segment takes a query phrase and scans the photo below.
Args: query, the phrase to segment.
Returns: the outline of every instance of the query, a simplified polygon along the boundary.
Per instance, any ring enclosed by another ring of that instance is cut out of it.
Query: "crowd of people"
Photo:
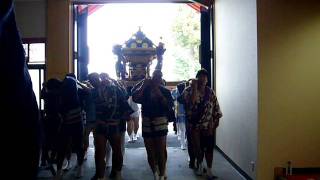
[[[203,69],[197,72],[196,78],[178,84],[172,92],[164,86],[161,70],[155,70],[150,78],[143,79],[133,87],[126,87],[119,81],[112,79],[105,73],[92,73],[88,75],[88,80],[80,83],[72,73],[66,75],[63,80],[51,79],[44,83],[41,95],[45,103],[43,119],[45,138],[45,142],[42,149],[41,161],[43,165],[57,164],[56,173],[53,169],[54,179],[58,180],[62,178],[64,169],[69,169],[71,153],[76,153],[77,157],[76,177],[81,178],[83,174],[83,163],[87,158],[89,143],[89,134],[93,133],[94,141],[96,174],[91,179],[104,179],[106,166],[111,167],[110,178],[121,179],[121,174],[123,163],[126,130],[129,138],[128,142],[134,142],[138,139],[139,119],[142,119],[142,135],[147,153],[147,159],[155,180],[166,179],[167,145],[168,123],[174,121],[177,128],[177,133],[183,150],[187,148],[190,160],[189,167],[195,169],[196,175],[202,175],[205,171],[209,179],[213,177],[212,170],[213,149],[215,142],[214,134],[222,114],[216,97],[213,90],[206,86],[208,79],[208,72]],[[205,170],[202,162],[205,157],[207,165]],[[140,110],[139,104],[141,104],[141,115]],[[172,121],[172,112],[174,117]]]
[[[5,154],[12,158],[5,158],[3,176],[18,179],[36,179],[40,150],[41,148],[41,163],[57,164],[57,172],[53,168],[54,179],[61,179],[63,175],[63,166],[65,159],[69,159],[72,152],[77,153],[77,177],[81,177],[83,173],[83,163],[86,158],[89,141],[89,133],[93,133],[94,140],[96,173],[92,179],[105,179],[105,167],[108,160],[112,158],[110,178],[121,179],[121,172],[123,164],[124,138],[127,123],[128,133],[132,142],[137,137],[139,109],[136,104],[141,104],[142,134],[147,152],[148,162],[156,180],[162,180],[167,178],[166,169],[167,157],[166,138],[168,131],[168,122],[173,120],[172,113],[175,99],[177,104],[176,122],[182,148],[188,147],[189,160],[189,167],[195,170],[197,175],[204,175],[203,159],[206,160],[207,167],[206,172],[208,179],[213,179],[212,166],[215,129],[219,126],[219,120],[222,116],[217,99],[213,90],[206,86],[208,79],[208,73],[204,70],[198,71],[196,78],[179,85],[173,95],[164,85],[161,70],[155,70],[151,79],[144,79],[133,87],[127,89],[119,82],[110,78],[107,74],[90,73],[86,82],[79,82],[73,74],[67,74],[63,80],[53,79],[48,80],[44,85],[41,96],[45,101],[45,108],[41,124],[39,120],[39,115],[35,96],[32,90],[32,84],[25,61],[24,51],[16,24],[12,0],[8,1],[0,1],[0,54],[6,68],[2,72],[6,86],[3,89],[3,117],[11,117],[2,123],[6,127],[14,127],[2,137],[8,137],[2,142],[10,148],[4,148]],[[17,173],[15,166],[18,161],[22,173]]]

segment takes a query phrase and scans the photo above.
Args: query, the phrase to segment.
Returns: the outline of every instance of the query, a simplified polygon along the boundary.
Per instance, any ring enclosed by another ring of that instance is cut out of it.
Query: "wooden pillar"
[[[65,74],[74,71],[73,64],[72,52],[73,50],[72,45],[73,41],[72,10],[72,6],[69,0],[48,0],[48,10],[47,19],[48,17],[47,26],[47,78],[56,78],[63,79]]]

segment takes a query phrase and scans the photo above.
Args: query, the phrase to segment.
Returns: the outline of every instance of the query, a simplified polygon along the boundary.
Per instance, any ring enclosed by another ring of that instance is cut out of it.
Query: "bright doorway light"
[[[133,34],[137,32],[140,27],[147,37],[152,40],[154,44],[158,44],[160,41],[164,42],[167,50],[164,55],[163,68],[164,79],[168,81],[176,81],[194,77],[195,73],[200,67],[198,60],[199,56],[198,49],[200,42],[200,14],[185,4],[153,4],[144,4],[106,4],[97,11],[88,17],[88,35],[89,57],[90,61],[88,67],[89,73],[94,72],[107,72],[112,78],[116,78],[115,65],[117,58],[112,52],[113,45],[118,44],[124,44]],[[151,68],[151,73],[156,63],[155,59]]]

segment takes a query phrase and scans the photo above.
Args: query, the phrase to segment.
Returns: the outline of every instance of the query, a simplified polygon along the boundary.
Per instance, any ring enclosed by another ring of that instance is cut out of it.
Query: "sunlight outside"
[[[88,35],[89,57],[90,58],[88,67],[89,73],[94,72],[107,72],[112,78],[116,78],[115,63],[118,57],[112,53],[112,48],[114,44],[124,44],[133,34],[137,32],[140,27],[147,37],[152,40],[154,44],[158,44],[160,41],[164,43],[167,50],[164,55],[163,68],[164,79],[168,81],[177,81],[185,79],[189,77],[194,77],[195,72],[200,68],[198,60],[199,56],[200,32],[200,14],[186,5],[182,4],[106,4],[88,17]],[[151,73],[156,64],[155,59],[151,66]],[[190,33],[192,36],[193,40],[188,40]]]

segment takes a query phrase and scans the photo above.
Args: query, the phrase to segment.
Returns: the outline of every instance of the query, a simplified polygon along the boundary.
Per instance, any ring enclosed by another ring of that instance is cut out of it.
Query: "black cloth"
[[[144,93],[144,95],[141,102],[137,102],[142,104],[142,115],[146,117],[152,118],[157,117],[161,117],[165,116],[168,117],[169,112],[173,107],[173,99],[169,90],[162,86],[159,86],[160,90],[163,96],[166,98],[167,102],[165,105],[161,104],[159,100],[151,97],[152,89],[153,88],[149,87],[145,88]]]
[[[213,135],[207,136],[209,135],[205,135],[201,133],[200,136],[200,146],[202,151],[205,152],[213,153],[214,148],[215,144],[215,137]]]
[[[163,130],[159,131],[150,133],[143,132],[142,135],[143,138],[155,138],[160,137],[167,136],[168,132],[168,130]]]
[[[41,134],[40,129],[38,108],[34,92],[33,92],[31,79],[26,65],[24,51],[19,33],[16,25],[15,16],[13,8],[13,4],[11,0],[2,0],[0,3],[0,53],[2,85],[1,88],[1,108],[2,124],[3,130],[1,136],[3,139],[2,143],[4,146],[2,154],[7,157],[2,162],[5,166],[2,167],[2,176],[17,179],[36,179],[39,158]],[[19,174],[17,171],[17,164],[19,164]]]
[[[61,97],[61,101],[60,108],[61,113],[64,114],[73,109],[75,109],[81,107],[81,102],[79,96],[77,84],[76,80],[74,78],[70,77],[67,76],[63,81],[60,95]]]
[[[193,148],[192,140],[191,129],[189,128],[187,123],[185,124],[186,126],[186,135],[187,139],[188,153],[190,160],[191,163],[189,164],[194,165],[195,159],[195,154]]]
[[[59,107],[60,107],[59,103],[60,89],[60,85],[59,85],[56,87],[52,87],[51,82],[54,82],[51,80],[49,80],[47,84],[48,84],[48,87],[46,88],[42,88],[41,93],[41,99],[45,100],[44,101],[44,111],[46,115],[55,115],[59,113]]]
[[[55,149],[58,130],[61,122],[61,119],[59,115],[59,107],[60,107],[59,103],[60,89],[61,83],[59,80],[55,79],[50,79],[46,84],[47,88],[42,88],[40,98],[44,100],[44,117],[42,118],[42,122],[44,130],[44,145],[48,150],[52,150]]]
[[[120,121],[119,123],[121,124],[112,125],[104,124],[97,124],[95,130],[96,135],[102,135],[106,137],[107,138],[112,138],[110,137],[116,134],[119,134],[123,132],[124,132],[123,129],[123,123],[122,125]]]
[[[185,82],[181,82],[183,83],[179,83],[177,86],[177,89],[180,95],[182,94],[186,86]]]
[[[58,136],[59,140],[59,151],[64,151],[65,149],[64,150],[65,143],[70,143],[68,142],[63,142],[65,141],[69,139],[67,138],[71,138],[72,140],[72,144],[75,151],[75,152],[82,151],[83,141],[83,134],[84,128],[82,123],[80,122],[72,124],[63,124],[60,129]]]
[[[49,150],[56,150],[57,136],[59,131],[61,120],[60,116],[56,115],[46,115],[43,121],[44,131],[44,142],[43,142],[45,146]]]
[[[68,146],[71,144],[72,151],[77,153],[77,157],[78,165],[82,165],[84,158],[83,139],[84,133],[83,135],[84,129],[82,121],[77,123],[69,124],[64,124],[62,125],[58,135],[58,167],[63,164],[62,163],[67,153]]]

